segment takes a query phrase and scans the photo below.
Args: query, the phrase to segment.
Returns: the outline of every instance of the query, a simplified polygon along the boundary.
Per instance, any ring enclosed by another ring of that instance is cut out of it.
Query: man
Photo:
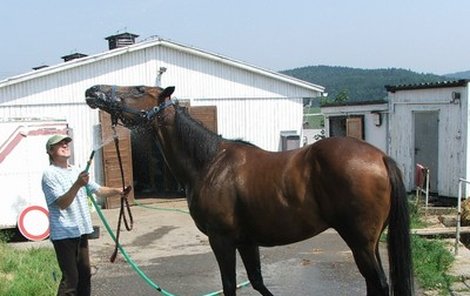
[[[54,247],[59,266],[62,272],[62,276],[57,295],[90,295],[91,289],[91,278],[88,242],[88,236],[93,230],[87,197],[86,187],[97,196],[104,197],[123,194],[121,189],[101,186],[89,180],[89,174],[69,164],[69,159],[71,155],[70,143],[73,139],[65,135],[54,135],[49,138],[46,144],[46,151],[49,156],[50,166],[44,170],[42,181],[42,187],[49,211],[50,231],[50,238]]]

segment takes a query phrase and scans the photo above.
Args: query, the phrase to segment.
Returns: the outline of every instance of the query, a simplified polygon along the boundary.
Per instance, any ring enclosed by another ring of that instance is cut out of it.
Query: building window
[[[364,140],[364,116],[360,115],[359,116],[355,115],[356,116],[335,116],[329,118],[329,137],[338,136],[348,136],[353,137]]]

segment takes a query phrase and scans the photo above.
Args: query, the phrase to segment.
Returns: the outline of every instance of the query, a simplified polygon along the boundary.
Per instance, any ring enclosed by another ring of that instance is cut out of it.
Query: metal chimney
[[[116,34],[116,35],[109,36],[104,39],[108,41],[109,48],[110,50],[123,47],[129,46],[135,44],[135,39],[140,36],[135,34],[125,32],[127,33]]]

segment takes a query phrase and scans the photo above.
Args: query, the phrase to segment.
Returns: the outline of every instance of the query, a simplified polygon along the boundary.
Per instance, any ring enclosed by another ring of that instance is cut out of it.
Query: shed
[[[82,54],[77,58],[0,81],[0,116],[5,118],[38,116],[65,120],[74,133],[75,164],[84,166],[92,149],[109,140],[109,129],[99,124],[109,124],[105,115],[89,108],[85,103],[84,93],[86,89],[95,84],[176,86],[175,97],[191,106],[193,114],[213,127],[218,133],[227,138],[237,138],[249,141],[267,150],[278,151],[282,146],[281,134],[285,131],[293,131],[301,136],[302,127],[303,99],[321,96],[323,87],[236,60],[231,58],[158,37],[154,37],[140,42],[134,43],[138,35],[125,33],[107,37],[110,50],[100,53],[86,56]],[[94,163],[93,171],[96,180],[109,186],[116,186],[119,179],[116,170],[116,160],[111,149],[104,149]],[[127,180],[133,180],[132,167],[132,135],[126,134],[128,142],[123,141],[123,149],[127,149]],[[38,157],[45,157],[42,150]]]
[[[364,101],[357,102],[335,103],[326,104],[321,107],[321,112],[325,118],[325,134],[327,137],[338,136],[352,136],[363,140],[377,147],[387,153],[387,142],[386,137],[388,122],[387,114],[388,112],[388,105],[386,101],[382,100]]]
[[[408,191],[415,189],[415,172],[416,164],[420,164],[430,169],[430,191],[442,196],[451,197],[458,197],[458,184],[459,178],[470,179],[470,140],[468,127],[470,107],[468,103],[469,95],[469,80],[459,80],[431,83],[405,85],[385,86],[388,92],[389,110],[389,154],[396,160],[403,172],[405,184]]]

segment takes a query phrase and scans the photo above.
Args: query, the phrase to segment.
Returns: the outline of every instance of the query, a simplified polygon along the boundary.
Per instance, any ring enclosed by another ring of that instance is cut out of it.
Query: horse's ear
[[[173,86],[171,86],[166,88],[159,94],[159,98],[162,99],[172,96],[170,95],[175,91],[175,87]]]

